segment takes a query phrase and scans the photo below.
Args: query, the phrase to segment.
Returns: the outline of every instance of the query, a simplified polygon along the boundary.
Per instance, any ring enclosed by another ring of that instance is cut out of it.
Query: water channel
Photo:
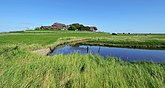
[[[65,55],[73,53],[86,54],[93,53],[91,54],[97,55],[101,55],[103,57],[116,57],[121,59],[125,61],[132,62],[143,61],[154,62],[158,63],[165,62],[165,50],[157,50],[145,49],[141,49],[125,48],[112,47],[100,46],[96,46],[82,45],[78,45],[74,46],[70,45],[66,45],[66,46],[56,48],[50,55],[52,56],[58,54],[63,54]]]

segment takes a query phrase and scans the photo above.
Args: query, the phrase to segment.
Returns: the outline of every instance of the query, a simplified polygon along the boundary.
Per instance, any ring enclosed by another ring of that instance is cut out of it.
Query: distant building
[[[59,23],[54,23],[51,27],[51,29],[62,30],[68,30],[68,28],[65,24]]]
[[[90,29],[89,30],[93,32],[96,32],[97,30],[98,29],[94,26],[90,26]]]
[[[51,26],[43,26],[39,27],[40,29],[47,30],[68,30],[69,26],[64,25],[66,24],[59,23],[55,23]]]
[[[77,26],[77,31],[79,27],[79,31],[87,31],[96,32],[97,30],[98,29],[94,26],[85,26],[78,24],[67,25],[60,23],[57,22],[52,25],[50,26],[44,26],[38,27],[34,30],[70,30],[70,28],[73,28],[71,27],[76,28]],[[73,27],[73,26],[74,26],[75,27]],[[80,29],[80,27],[81,27],[81,28]]]
[[[115,32],[113,33],[111,34],[113,35],[117,35],[119,33]]]

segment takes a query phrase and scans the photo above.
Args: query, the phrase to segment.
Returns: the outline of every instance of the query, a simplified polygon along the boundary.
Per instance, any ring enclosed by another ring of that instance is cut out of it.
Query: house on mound
[[[51,30],[68,30],[69,27],[67,25],[60,23],[55,23],[51,26]]]
[[[52,25],[50,26],[42,26],[35,29],[36,30],[68,30],[69,26],[65,25],[66,24],[58,23],[57,22]]]
[[[82,31],[87,31],[96,32],[97,30],[98,29],[94,26],[85,26],[81,24],[77,23],[71,24],[72,25],[67,25],[60,23],[57,22],[52,25],[50,26],[42,26],[35,29],[36,30],[73,30],[77,31],[75,30]]]

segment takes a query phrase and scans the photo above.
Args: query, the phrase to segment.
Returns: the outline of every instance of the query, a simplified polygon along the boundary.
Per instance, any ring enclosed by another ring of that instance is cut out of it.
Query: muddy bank
[[[50,48],[45,48],[47,49],[43,49],[32,51],[35,53],[44,54],[42,55],[47,55],[47,53],[49,53],[51,51]]]
[[[68,44],[75,43],[79,43],[84,42],[89,40],[87,39],[73,39],[75,40],[66,41],[58,44],[52,47],[41,49],[33,51],[35,53],[43,54],[44,55],[48,55],[57,47]]]

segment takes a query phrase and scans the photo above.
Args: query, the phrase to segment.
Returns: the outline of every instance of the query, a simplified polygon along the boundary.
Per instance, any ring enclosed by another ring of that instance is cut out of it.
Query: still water
[[[91,53],[95,55],[100,55],[104,57],[110,57],[108,56],[120,58],[121,59],[125,61],[132,62],[143,61],[154,62],[158,63],[165,62],[165,50],[152,50],[142,49],[138,49],[122,48],[109,47],[101,46],[95,46],[81,45],[77,46],[65,45],[67,46],[60,47],[54,50],[51,54],[51,56],[58,54],[63,54],[65,55],[73,53],[86,54]]]

